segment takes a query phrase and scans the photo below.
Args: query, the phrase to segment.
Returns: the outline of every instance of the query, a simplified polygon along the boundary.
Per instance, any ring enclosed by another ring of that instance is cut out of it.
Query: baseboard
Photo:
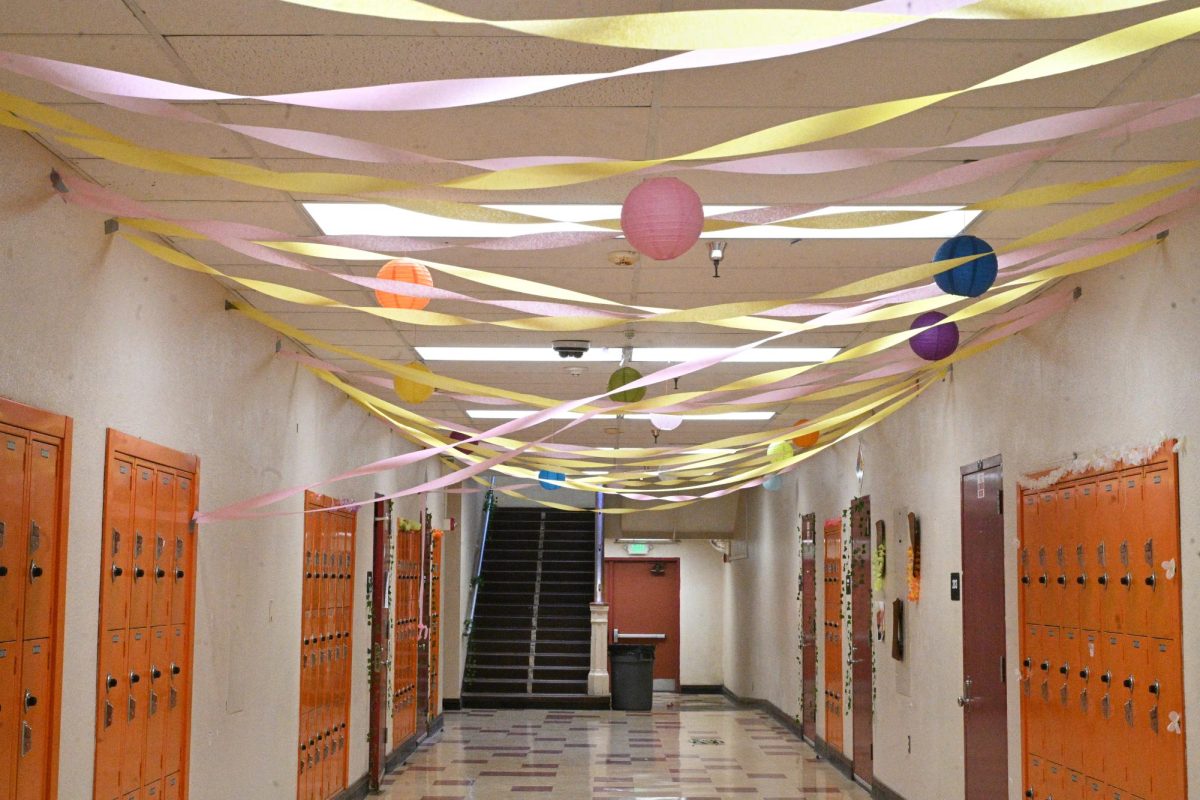
[[[815,737],[813,746],[819,756],[850,780],[857,783],[853,773],[853,765],[851,760],[844,754],[833,747],[821,737]]]
[[[368,775],[363,775],[348,787],[334,796],[334,800],[361,800],[368,797],[369,792],[368,779]]]
[[[875,779],[873,782],[871,793],[872,800],[906,800],[903,796]]]
[[[420,741],[418,736],[415,733],[386,756],[384,768],[385,774],[393,771],[405,762],[412,753],[416,751]]]
[[[684,694],[722,694],[724,687],[718,684],[709,685],[705,684],[689,685],[684,685],[680,684],[679,693]]]
[[[458,711],[462,709],[461,698],[444,698],[442,702],[443,711]]]

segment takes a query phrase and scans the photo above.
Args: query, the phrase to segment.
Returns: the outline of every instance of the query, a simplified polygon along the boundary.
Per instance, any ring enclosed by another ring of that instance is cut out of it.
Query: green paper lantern
[[[793,456],[794,452],[791,443],[788,441],[773,442],[767,449],[768,456],[772,463],[783,461]]]
[[[610,392],[622,386],[642,378],[641,374],[630,367],[620,367],[610,377],[607,388]],[[612,394],[612,399],[620,403],[634,403],[644,399],[646,392],[645,386]]]

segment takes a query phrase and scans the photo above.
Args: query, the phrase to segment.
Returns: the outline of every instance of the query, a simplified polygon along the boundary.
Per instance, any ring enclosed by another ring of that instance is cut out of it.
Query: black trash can
[[[616,710],[641,711],[651,710],[653,695],[653,670],[655,649],[653,645],[609,644],[612,708]]]

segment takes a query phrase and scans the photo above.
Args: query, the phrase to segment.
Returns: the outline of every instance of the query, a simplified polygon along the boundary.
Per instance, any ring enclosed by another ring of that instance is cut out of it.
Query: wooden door
[[[802,517],[801,534],[801,576],[800,580],[801,610],[801,635],[800,639],[801,653],[802,711],[802,735],[811,742],[816,735],[817,692],[816,575],[815,559],[816,555],[815,526],[816,522],[814,512]]]
[[[851,606],[851,653],[852,683],[853,773],[857,779],[869,786],[873,779],[873,684],[871,606],[871,531],[870,498],[865,496],[852,500],[850,520],[851,573],[850,578]]]
[[[961,487],[962,529],[962,570],[961,582],[963,637],[963,683],[961,701],[964,719],[965,761],[965,800],[993,800],[1007,795],[1007,711],[1005,637],[1004,537],[1000,456],[962,467]]]
[[[823,575],[824,587],[824,677],[825,739],[830,748],[842,753],[844,745],[843,717],[842,610],[841,522],[838,517],[825,520],[823,533],[824,565]]]
[[[654,685],[655,690],[672,691],[678,690],[680,675],[679,615],[679,559],[627,558],[623,559],[605,559],[605,594],[609,609],[609,641],[613,643],[619,631],[619,642],[625,644],[646,644],[655,646]]]

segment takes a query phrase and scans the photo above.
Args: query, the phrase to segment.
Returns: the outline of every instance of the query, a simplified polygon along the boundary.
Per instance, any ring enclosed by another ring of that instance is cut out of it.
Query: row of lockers
[[[192,555],[190,524],[194,506],[193,475],[116,453],[110,460],[106,477],[105,515],[101,589],[101,630],[119,630],[185,623],[190,619],[188,604]]]
[[[61,637],[61,600],[64,550],[62,516],[66,504],[64,483],[70,423],[58,417],[53,432],[0,423],[0,798],[44,798],[52,795],[56,770],[58,699],[56,683]],[[38,422],[38,413],[22,414],[31,410],[0,402],[0,418]]]
[[[1182,659],[1178,640],[1032,625],[1026,625],[1022,671],[1027,746],[1030,753],[1084,775],[1103,776],[1105,783],[1125,789],[1137,798],[1173,800],[1183,797],[1184,763]]]
[[[422,535],[420,531],[397,530],[395,553],[395,606],[392,709],[392,741],[398,747],[417,732],[417,675],[421,577]]]
[[[1180,627],[1179,581],[1178,576],[1179,540],[1174,472],[1159,464],[1150,467],[1127,470],[1024,495],[1022,502],[1023,545],[1020,556],[1022,602],[1027,622],[1164,637],[1173,637]]]
[[[97,721],[94,796],[108,800],[122,800],[142,789],[157,786],[165,777],[180,772],[186,721],[184,703],[190,665],[188,630],[182,625],[105,632],[100,646],[97,690],[100,710]]]
[[[300,682],[300,730],[298,746],[298,800],[328,800],[346,787],[348,773],[348,723],[352,659],[352,639],[351,635],[355,513],[347,511],[320,511],[336,504],[333,499],[307,492],[304,537],[304,552],[302,582],[302,636]]]

